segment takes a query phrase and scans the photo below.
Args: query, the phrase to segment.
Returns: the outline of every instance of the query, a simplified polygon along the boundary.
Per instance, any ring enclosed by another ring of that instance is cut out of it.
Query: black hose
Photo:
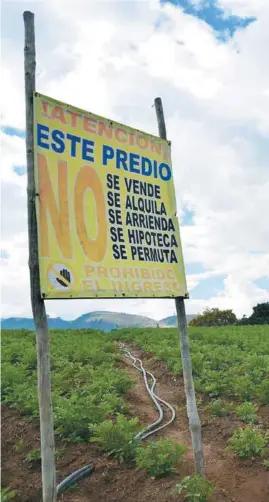
[[[88,465],[83,467],[73,473],[63,480],[57,487],[57,496],[58,496],[64,491],[71,486],[75,484],[80,480],[89,475],[94,471],[94,467],[92,463]]]

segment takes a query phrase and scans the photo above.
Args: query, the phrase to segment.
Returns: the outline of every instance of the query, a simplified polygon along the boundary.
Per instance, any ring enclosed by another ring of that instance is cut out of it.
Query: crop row
[[[120,355],[114,340],[132,341],[159,360],[163,361],[174,374],[182,374],[182,369],[177,329],[129,329],[115,331],[109,334],[98,331],[77,331],[51,332],[51,343],[52,394],[55,430],[57,436],[65,441],[97,443],[101,450],[116,457],[120,461],[127,461],[137,468],[146,470],[150,476],[162,476],[178,470],[178,464],[187,447],[167,440],[139,444],[131,439],[142,426],[135,417],[129,421],[126,417],[128,410],[124,401],[124,394],[134,383],[125,372],[119,368]],[[236,413],[239,419],[251,425],[234,431],[226,446],[242,457],[267,457],[262,464],[268,469],[268,435],[257,424],[259,405],[269,403],[269,327],[252,327],[190,328],[190,341],[193,367],[196,389],[209,395],[213,400],[208,407],[212,414],[220,417],[230,414],[233,407],[228,401],[231,397],[237,401]],[[30,417],[38,417],[36,345],[34,332],[15,331],[2,331],[2,400],[11,407],[15,407]],[[177,486],[177,491],[184,493],[188,501],[205,501],[213,489],[213,484],[196,475],[184,478]],[[36,449],[27,455],[26,460],[33,462],[40,459],[40,451]],[[197,499],[197,491],[202,495]]]
[[[97,424],[116,413],[126,413],[127,409],[122,395],[134,384],[125,372],[117,367],[119,356],[112,341],[101,332],[93,332],[79,332],[53,333],[51,339],[52,392],[55,430],[60,437],[76,442],[87,440],[90,434],[89,423]],[[2,331],[2,400],[11,407],[15,407],[26,415],[33,417],[38,416],[38,401],[36,385],[37,379],[37,369],[35,339],[33,332],[19,331]]]
[[[205,393],[214,398],[222,397],[235,399],[241,402],[249,400],[256,400],[258,404],[269,404],[269,326],[237,326],[239,327],[190,328],[190,343],[193,372],[196,390],[200,392]],[[125,329],[113,332],[111,336],[119,340],[133,341],[146,352],[153,354],[156,359],[164,362],[169,370],[178,375],[182,374],[182,369],[178,333],[175,329],[150,328],[145,329]]]

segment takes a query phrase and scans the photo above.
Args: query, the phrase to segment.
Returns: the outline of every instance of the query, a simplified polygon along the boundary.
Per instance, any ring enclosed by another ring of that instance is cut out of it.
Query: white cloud
[[[257,15],[257,21],[235,35],[227,44],[221,44],[206,23],[188,15],[172,5],[160,6],[158,2],[68,2],[61,0],[36,6],[37,44],[37,86],[39,91],[75,105],[115,119],[156,134],[157,128],[152,103],[157,94],[163,97],[169,137],[172,141],[174,173],[179,210],[185,205],[195,211],[194,226],[182,227],[182,239],[186,262],[200,262],[207,271],[203,274],[193,274],[187,279],[190,291],[204,278],[225,274],[223,291],[209,300],[187,300],[187,311],[194,312],[209,305],[233,308],[237,314],[250,313],[252,305],[269,298],[269,293],[255,286],[253,281],[265,275],[269,266],[269,234],[266,216],[269,212],[268,138],[269,132],[269,68],[267,55],[269,11],[267,1],[220,0],[219,5],[241,15]],[[25,176],[17,177],[12,168],[25,162],[23,139],[4,135],[2,140],[3,154],[3,174],[2,197],[3,219],[2,235],[3,245],[8,254],[2,282],[5,314],[29,314],[27,255]],[[18,32],[5,22],[3,65],[5,80],[3,107],[3,124],[15,127],[24,127],[22,21]],[[157,319],[174,312],[174,301],[159,301],[115,300],[111,306],[114,310],[151,315]],[[70,318],[90,310],[107,309],[106,301],[73,301],[71,310],[69,302],[47,302],[48,313]],[[11,6],[17,24],[25,3]],[[10,19],[10,13],[6,12],[6,19]]]
[[[218,0],[218,5],[225,10],[230,16],[231,14],[243,17],[255,16],[259,16],[261,12],[268,10],[268,4],[267,0]]]

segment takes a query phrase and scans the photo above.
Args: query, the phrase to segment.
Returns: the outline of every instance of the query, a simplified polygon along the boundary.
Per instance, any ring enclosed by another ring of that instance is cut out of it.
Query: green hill
[[[98,311],[85,314],[72,321],[67,321],[60,318],[61,317],[56,318],[48,317],[48,320],[50,329],[97,329],[105,331],[110,331],[114,329],[133,327],[176,327],[177,325],[177,320],[176,316],[168,317],[159,321],[153,319],[145,316],[136,315],[106,311]],[[2,329],[23,329],[34,330],[34,323],[32,318],[12,317],[11,318],[1,319],[1,325]],[[194,316],[187,316],[188,323]]]

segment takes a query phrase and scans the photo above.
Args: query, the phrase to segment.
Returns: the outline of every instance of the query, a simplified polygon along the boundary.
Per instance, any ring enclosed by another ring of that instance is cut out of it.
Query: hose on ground
[[[57,496],[58,496],[65,490],[71,486],[77,483],[77,482],[93,472],[94,468],[93,464],[89,464],[89,465],[83,467],[73,473],[63,480],[57,487]]]
[[[146,371],[141,360],[131,354],[131,353],[124,344],[120,344],[120,349],[126,357],[133,361],[133,365],[138,371],[142,373],[146,389],[158,412],[159,416],[157,420],[150,424],[133,438],[138,441],[141,441],[145,439],[171,424],[175,419],[176,414],[174,408],[167,402],[161,398],[155,393],[156,379],[152,373],[148,371]],[[57,487],[57,496],[61,495],[64,491],[85,477],[91,474],[94,470],[93,463],[83,467],[73,473],[63,480]],[[163,407],[165,407],[170,411],[171,415],[170,419],[166,423],[162,423],[164,419]],[[151,382],[148,380],[151,379]]]
[[[143,375],[145,386],[147,390],[150,397],[155,405],[156,408],[159,413],[159,417],[156,421],[149,425],[143,430],[135,436],[135,439],[140,439],[142,440],[146,438],[171,424],[175,419],[176,414],[174,408],[167,402],[159,397],[154,391],[156,384],[156,380],[154,376],[151,372],[145,370],[142,361],[138,358],[132,355],[130,351],[126,348],[124,344],[120,344],[120,349],[123,351],[124,355],[133,361],[133,366],[140,371]],[[162,406],[158,403],[160,403],[170,411],[171,417],[168,422],[163,424],[158,427],[158,425],[162,423],[164,416]],[[150,386],[147,374],[151,378],[152,382]],[[139,363],[139,366],[136,364]]]

